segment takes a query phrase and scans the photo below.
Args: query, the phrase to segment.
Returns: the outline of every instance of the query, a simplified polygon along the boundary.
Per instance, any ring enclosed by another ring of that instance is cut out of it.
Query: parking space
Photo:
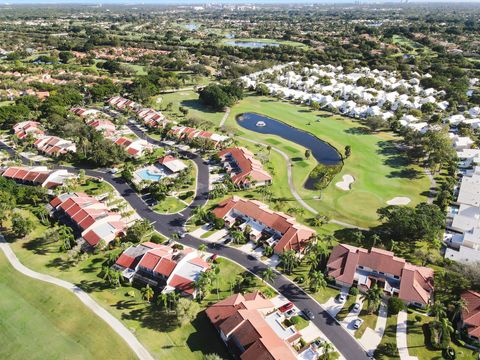
[[[354,334],[357,329],[355,328],[354,323],[359,317],[359,314],[362,308],[363,302],[361,298],[361,295],[357,295],[356,301],[355,304],[359,304],[354,308],[353,308],[343,320],[341,323],[348,331],[352,333],[352,335]]]
[[[322,304],[324,308],[331,316],[336,317],[337,315],[343,307],[344,305],[344,301],[340,301],[339,302],[338,297],[331,297],[326,303]],[[342,288],[340,292],[340,295],[344,295],[346,299],[346,297],[348,293],[348,289],[344,288]]]

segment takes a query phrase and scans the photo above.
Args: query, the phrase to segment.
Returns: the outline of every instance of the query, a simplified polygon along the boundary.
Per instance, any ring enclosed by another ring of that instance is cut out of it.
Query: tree
[[[32,221],[28,218],[24,217],[17,213],[13,213],[15,214],[12,217],[12,230],[15,236],[21,238],[22,238],[29,234],[33,229],[34,225]]]
[[[319,288],[320,289],[325,289],[327,285],[327,283],[324,277],[324,274],[320,271],[310,271],[308,275],[310,290],[313,292],[317,292]]]
[[[215,353],[212,353],[208,354],[204,356],[204,360],[223,360],[223,358],[222,357]]]
[[[229,232],[232,239],[235,244],[242,244],[246,242],[246,238],[245,234],[241,231],[237,230],[233,230]]]
[[[308,160],[311,156],[311,150],[307,149],[305,151],[305,158]]]
[[[261,272],[261,277],[264,282],[273,282],[275,278],[275,274],[273,270],[271,268],[267,268]]]
[[[349,158],[351,154],[351,147],[350,145],[346,145],[345,148],[345,158]]]
[[[280,255],[280,259],[283,265],[283,269],[287,274],[291,274],[291,273],[293,269],[298,263],[298,259],[295,251],[293,250],[289,250],[282,252]]]
[[[327,216],[323,215],[316,215],[315,217],[310,220],[312,226],[321,227],[329,222],[329,218]]]
[[[255,90],[257,94],[258,95],[262,96],[266,96],[270,93],[268,88],[265,84],[261,83],[259,84],[257,84]]]
[[[432,316],[433,315],[435,317],[436,321],[440,321],[441,319],[446,317],[446,311],[445,307],[440,301],[436,300],[433,304],[429,306],[429,310]]]
[[[141,290],[143,299],[150,303],[150,302],[154,295],[154,291],[153,290],[148,283],[145,287]]]
[[[433,171],[435,172],[439,171],[441,167],[453,161],[456,157],[456,153],[452,146],[451,141],[446,131],[434,131],[430,130],[425,133],[423,140],[423,148],[425,153],[427,166]]]
[[[374,286],[367,290],[367,291],[362,297],[362,299],[367,301],[368,309],[368,311],[370,314],[377,310],[379,306],[381,303],[383,292],[381,288],[380,288],[375,284]]]
[[[183,326],[187,324],[192,322],[196,317],[200,309],[200,305],[196,302],[194,302],[186,298],[180,298],[176,306],[176,316],[177,322],[179,326]]]
[[[323,350],[322,355],[320,355],[319,359],[324,360],[330,360],[332,357],[335,350],[335,349],[332,344],[326,341],[324,342],[323,342],[321,346]]]
[[[207,246],[206,245],[202,243],[202,245],[201,243],[198,247],[198,251],[199,250],[202,256],[203,256],[205,251],[207,250]]]
[[[138,220],[130,227],[129,227],[126,233],[126,240],[130,242],[137,243],[141,242],[144,238],[147,235],[153,231],[153,225],[146,219],[140,219],[142,220]]]
[[[393,296],[389,298],[388,303],[388,313],[396,315],[397,314],[406,307],[405,306],[405,305],[401,299],[397,297],[393,297]]]
[[[365,121],[365,125],[373,132],[376,132],[386,124],[385,120],[383,120],[383,118],[379,116],[370,116],[372,117],[368,117]]]

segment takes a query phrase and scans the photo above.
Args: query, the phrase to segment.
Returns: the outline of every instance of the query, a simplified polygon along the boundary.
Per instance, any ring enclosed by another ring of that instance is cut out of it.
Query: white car
[[[352,309],[352,311],[357,312],[359,312],[361,307],[361,304],[357,302],[358,303],[355,303]]]
[[[362,325],[363,321],[362,319],[358,318],[353,322],[353,327],[356,329],[360,329],[358,328]]]
[[[337,297],[339,303],[344,303],[346,300],[346,295],[342,293],[338,295],[338,299]]]

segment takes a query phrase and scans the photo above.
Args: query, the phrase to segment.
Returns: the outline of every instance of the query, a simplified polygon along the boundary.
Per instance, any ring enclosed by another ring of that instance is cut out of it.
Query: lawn
[[[367,301],[364,301],[363,304],[362,309],[359,315],[359,319],[360,317],[364,321],[360,327],[355,333],[355,338],[361,338],[364,333],[365,332],[367,327],[371,328],[374,331],[377,320],[378,315],[378,311],[373,312],[375,313],[369,314],[367,310],[368,304],[367,306]]]
[[[80,260],[77,265],[72,264],[64,253],[59,252],[59,243],[47,243],[40,237],[46,228],[40,225],[36,220],[34,231],[24,239],[13,242],[12,247],[22,263],[35,270],[44,273],[75,283],[90,294],[96,301],[124,323],[150,351],[158,359],[203,359],[206,353],[216,352],[225,359],[229,358],[225,346],[202,311],[191,324],[178,328],[169,327],[160,313],[151,310],[150,306],[142,299],[139,289],[128,286],[112,289],[106,286],[104,280],[99,277],[107,253],[92,254],[86,259]],[[247,271],[234,263],[224,259],[219,259],[220,274],[212,292],[202,302],[202,308],[206,307],[209,302],[214,302],[232,294],[234,281]],[[258,278],[254,278],[252,287],[241,289],[245,291],[251,291],[265,287]],[[33,219],[36,217],[27,210],[23,209],[23,214]],[[133,292],[133,296],[128,295]]]
[[[442,359],[442,352],[439,350],[434,350],[431,348],[429,338],[424,335],[429,334],[428,327],[428,323],[434,319],[428,316],[421,316],[421,321],[416,323],[415,318],[416,313],[409,311],[408,317],[407,340],[409,351],[409,355],[418,357],[419,360],[436,359]],[[460,347],[452,342],[449,344],[456,352],[456,359],[465,359],[472,360],[478,358],[478,354],[475,352],[466,348]]]
[[[397,315],[388,314],[387,321],[383,337],[379,346],[380,350],[383,345],[388,344],[393,344],[396,350],[396,352],[395,356],[389,356],[384,358],[387,359],[399,359],[398,351],[397,347],[396,338],[397,316]]]
[[[212,123],[214,127],[218,126],[225,112],[216,112],[205,106],[199,99],[198,94],[194,91],[187,90],[183,91],[162,94],[152,99],[154,109],[164,109],[168,103],[172,103],[172,110],[168,111],[162,110],[169,119],[180,121],[184,120],[185,118],[178,108],[181,106],[187,108],[189,111],[186,117],[189,118],[198,118]]]
[[[376,210],[386,205],[387,201],[395,197],[405,196],[411,198],[411,205],[415,205],[427,199],[425,193],[430,187],[429,180],[420,167],[409,165],[406,157],[397,150],[396,146],[400,138],[390,132],[368,133],[362,125],[348,118],[323,112],[311,111],[308,107],[296,105],[270,98],[254,96],[248,96],[233,107],[226,124],[238,129],[239,140],[242,145],[249,144],[248,140],[255,140],[278,148],[286,153],[293,162],[293,177],[295,189],[306,202],[321,213],[336,219],[359,226],[368,227],[378,224]],[[342,153],[346,145],[350,145],[352,150],[351,155],[345,162],[342,170],[325,190],[321,191],[306,190],[303,185],[317,162],[312,158],[307,160],[304,156],[305,148],[277,136],[252,132],[240,127],[236,122],[236,116],[246,112],[256,112],[276,119],[303,130],[310,132],[335,147]],[[274,188],[288,189],[285,160],[278,156],[271,159],[275,171],[274,178]],[[355,178],[351,191],[342,191],[334,185],[347,173]],[[294,199],[289,190],[281,196],[288,201]]]
[[[153,208],[156,212],[163,213],[176,213],[182,210],[187,206],[175,196],[167,196],[164,200],[160,202]]]
[[[127,345],[104,321],[99,318],[78,300],[76,296],[64,289],[25,276],[16,271],[9,263],[2,252],[0,252],[0,314],[1,320],[0,325],[0,358],[7,359],[96,359],[102,358],[131,359],[137,358]]]

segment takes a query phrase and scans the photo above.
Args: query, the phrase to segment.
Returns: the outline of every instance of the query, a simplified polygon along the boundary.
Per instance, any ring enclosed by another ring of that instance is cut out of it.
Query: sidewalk
[[[385,330],[387,319],[387,307],[383,301],[380,306],[379,313],[377,319],[375,327],[375,331],[368,327],[359,341],[371,356],[372,355],[380,343],[382,339]]]
[[[407,312],[403,310],[398,313],[397,320],[397,331],[396,335],[397,345],[399,356],[401,360],[418,360],[418,358],[414,356],[410,356],[408,351],[407,336]]]

